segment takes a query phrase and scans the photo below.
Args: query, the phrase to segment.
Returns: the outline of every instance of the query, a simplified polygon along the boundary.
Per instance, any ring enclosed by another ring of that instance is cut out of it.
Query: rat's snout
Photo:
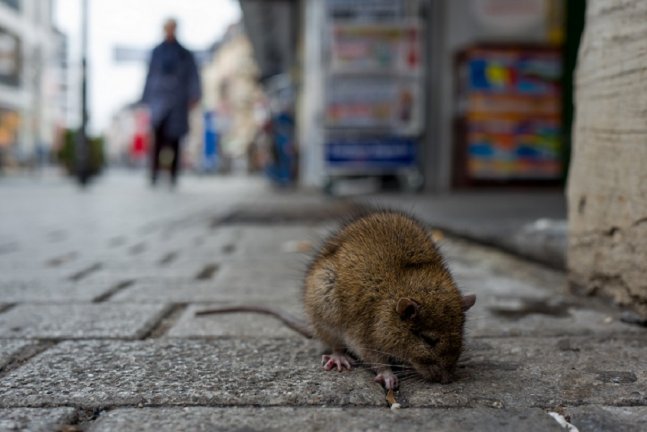
[[[439,382],[442,384],[447,384],[453,381],[454,381],[455,377],[453,373],[443,370],[440,374],[440,378]]]
[[[414,364],[413,366],[420,375],[424,378],[430,381],[434,382],[438,382],[442,384],[448,384],[454,380],[454,375],[452,372],[437,365],[419,364]]]

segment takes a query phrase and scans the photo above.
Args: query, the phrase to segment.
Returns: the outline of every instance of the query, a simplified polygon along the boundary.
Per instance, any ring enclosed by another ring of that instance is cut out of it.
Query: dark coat
[[[188,117],[190,104],[199,101],[201,96],[200,79],[195,60],[191,52],[186,49],[176,41],[165,41],[153,49],[150,61],[142,101],[149,106],[153,127],[157,128],[165,119],[164,131],[165,135],[171,138],[180,138],[188,132]]]

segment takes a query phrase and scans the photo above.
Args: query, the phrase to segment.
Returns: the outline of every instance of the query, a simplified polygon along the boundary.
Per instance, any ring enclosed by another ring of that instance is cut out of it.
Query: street
[[[489,247],[435,231],[461,291],[477,293],[476,306],[467,313],[466,346],[455,382],[445,385],[404,378],[396,397],[403,409],[389,411],[383,389],[373,381],[373,372],[360,366],[344,373],[325,372],[320,365],[321,345],[306,339],[270,317],[248,314],[195,317],[195,311],[223,305],[256,304],[273,305],[302,316],[301,289],[303,271],[318,244],[355,205],[352,200],[333,199],[314,192],[272,189],[262,178],[183,176],[176,192],[162,184],[151,190],[142,173],[110,172],[85,191],[53,173],[0,180],[0,430],[174,431],[179,430],[423,430],[565,431],[549,412],[584,431],[607,430],[638,431],[647,429],[647,335],[645,328],[620,321],[621,311],[591,299],[567,295],[565,274]],[[395,205],[424,212],[425,205],[400,199]]]

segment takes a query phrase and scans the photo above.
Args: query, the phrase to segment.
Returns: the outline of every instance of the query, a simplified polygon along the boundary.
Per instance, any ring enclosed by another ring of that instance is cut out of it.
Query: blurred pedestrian
[[[171,18],[164,22],[164,41],[152,50],[142,101],[149,106],[151,114],[151,122],[154,129],[154,142],[151,153],[151,184],[156,184],[160,162],[160,154],[164,148],[168,148],[173,156],[170,169],[172,186],[176,184],[180,160],[180,140],[188,132],[189,126],[188,118],[190,110],[198,104],[201,96],[200,80],[195,60],[191,52],[185,48],[176,39],[177,21]]]

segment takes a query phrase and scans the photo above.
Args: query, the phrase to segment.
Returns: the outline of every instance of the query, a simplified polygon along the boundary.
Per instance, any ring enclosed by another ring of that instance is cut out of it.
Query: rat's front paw
[[[344,370],[344,369],[351,370],[352,364],[352,359],[344,353],[334,352],[331,355],[322,355],[322,364],[325,370],[329,371],[335,368],[340,372]]]
[[[394,390],[398,388],[398,380],[397,376],[393,373],[391,369],[386,369],[377,373],[376,378],[375,376],[374,381],[379,383],[383,385],[388,391],[389,389]]]

